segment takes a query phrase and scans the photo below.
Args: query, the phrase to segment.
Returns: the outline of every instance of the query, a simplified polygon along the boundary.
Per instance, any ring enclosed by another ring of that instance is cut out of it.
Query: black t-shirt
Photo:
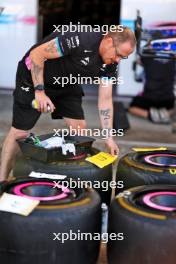
[[[32,85],[32,79],[31,75],[30,66],[28,67],[29,54],[31,50],[37,47],[42,44],[47,42],[55,38],[58,45],[58,49],[63,56],[56,59],[50,59],[45,61],[44,70],[44,84],[46,90],[53,89],[58,89],[58,82],[56,82],[56,78],[61,77],[68,77],[71,75],[77,77],[85,77],[98,78],[104,77],[109,78],[113,77],[116,78],[117,72],[117,63],[106,65],[99,54],[99,48],[103,35],[101,32],[87,32],[73,32],[75,33],[68,32],[64,34],[57,32],[53,33],[35,45],[28,51],[20,62],[20,66],[22,67],[23,75]],[[70,87],[70,84],[66,85]],[[71,86],[77,85],[72,84]]]

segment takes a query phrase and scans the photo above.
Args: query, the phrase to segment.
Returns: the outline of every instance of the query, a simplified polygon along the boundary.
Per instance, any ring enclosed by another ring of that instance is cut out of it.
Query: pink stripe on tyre
[[[172,211],[176,210],[176,207],[172,207],[162,206],[157,204],[153,202],[152,203],[152,198],[156,198],[158,196],[162,196],[160,195],[164,196],[168,195],[172,196],[176,196],[176,192],[152,192],[154,193],[150,193],[144,196],[143,199],[144,204],[145,204],[150,207],[155,209],[167,211]]]
[[[152,161],[151,159],[157,157],[166,157],[166,158],[170,157],[174,157],[176,161],[176,155],[166,154],[151,154],[153,155],[149,155],[145,157],[144,158],[144,159],[147,163],[158,166],[163,166],[176,167],[176,164],[164,165],[166,164],[161,164],[157,162]]]
[[[22,189],[27,187],[40,185],[41,186],[51,186],[52,188],[56,186],[55,185],[54,183],[44,182],[31,182],[29,183],[20,184],[16,186],[15,186],[13,190],[14,194],[34,200],[46,201],[59,200],[67,197],[70,192],[70,190],[68,188],[61,185],[57,184],[56,188],[61,189],[62,191],[62,193],[58,195],[47,197],[41,197],[31,196],[27,195],[22,192]]]

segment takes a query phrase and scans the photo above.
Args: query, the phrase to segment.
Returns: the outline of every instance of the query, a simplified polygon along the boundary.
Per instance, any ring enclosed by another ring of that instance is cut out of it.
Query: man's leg
[[[73,119],[64,117],[64,120],[67,126],[72,129],[79,129],[79,130],[83,129],[87,127],[86,121],[82,119]]]
[[[22,103],[15,100],[14,99],[13,110],[12,126],[3,144],[1,158],[0,177],[0,181],[4,180],[5,179],[9,176],[9,174],[13,167],[16,155],[19,149],[18,145],[16,141],[18,139],[22,139],[27,137],[28,135],[28,131],[33,128],[39,118],[41,114],[41,113],[31,107],[31,106],[28,101],[25,105],[26,100],[24,96],[24,101],[22,105]]]
[[[79,135],[83,136],[86,135],[85,130],[84,130],[87,126],[86,121],[82,119],[78,120],[80,119],[76,119],[66,118],[64,116],[64,120],[69,129],[69,130],[71,134],[71,130],[74,129],[74,131],[78,131],[76,133]]]
[[[3,144],[3,146],[1,155],[1,159],[0,176],[0,181],[2,181],[8,178],[10,171],[11,171],[14,164],[15,157],[19,150],[18,144],[17,144],[16,140],[19,139],[25,138],[28,134],[28,131],[20,130],[13,127],[12,126]]]
[[[147,110],[137,107],[132,106],[132,107],[129,108],[128,111],[130,113],[137,116],[147,119],[148,117],[148,110]]]

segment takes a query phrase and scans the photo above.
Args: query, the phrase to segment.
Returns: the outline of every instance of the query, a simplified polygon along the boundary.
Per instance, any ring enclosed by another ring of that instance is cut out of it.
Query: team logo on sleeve
[[[73,36],[75,37],[67,38],[66,37],[66,42],[69,49],[73,49],[74,48],[79,47],[80,43],[79,37],[77,36]]]
[[[71,37],[71,46],[72,48],[76,48],[75,41],[74,43],[74,39],[75,38]]]
[[[66,41],[68,48],[71,49],[71,40],[67,38]]]
[[[78,36],[76,36],[75,39],[77,47],[80,45],[80,41]]]

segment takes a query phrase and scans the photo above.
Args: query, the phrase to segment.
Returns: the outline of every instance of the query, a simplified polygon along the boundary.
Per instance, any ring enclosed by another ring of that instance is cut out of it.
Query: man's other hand
[[[40,112],[46,112],[44,113],[50,112],[54,112],[55,108],[54,104],[52,102],[48,96],[46,95],[44,91],[35,91],[35,98],[37,102],[38,108],[36,109]],[[49,111],[48,112],[48,107],[51,110]]]
[[[119,150],[118,146],[112,138],[107,138],[109,139],[106,139],[105,143],[107,148],[108,148],[109,153],[112,155],[119,155]]]

